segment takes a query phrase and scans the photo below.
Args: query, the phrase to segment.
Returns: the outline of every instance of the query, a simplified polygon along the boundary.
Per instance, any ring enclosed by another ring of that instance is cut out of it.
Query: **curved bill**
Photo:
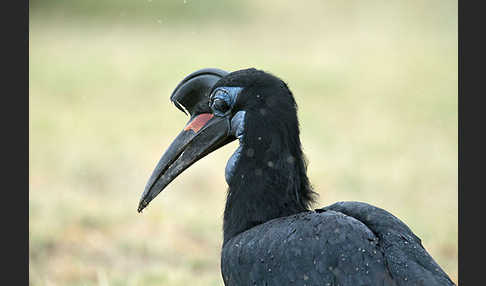
[[[146,185],[138,206],[138,212],[140,212],[173,180],[187,168],[200,159],[217,149],[236,139],[235,137],[229,135],[230,127],[230,120],[226,117],[219,117],[215,116],[211,113],[203,113],[191,117],[182,132],[177,136],[163,155],[154,170]]]

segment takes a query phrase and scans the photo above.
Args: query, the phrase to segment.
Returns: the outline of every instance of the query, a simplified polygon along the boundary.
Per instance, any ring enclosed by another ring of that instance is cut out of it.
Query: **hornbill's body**
[[[226,285],[340,285],[344,286],[367,285],[455,285],[422,246],[419,238],[401,221],[385,210],[361,202],[340,202],[327,207],[315,210],[310,209],[315,194],[310,186],[306,173],[306,164],[301,148],[297,115],[297,107],[291,92],[283,81],[267,73],[254,69],[250,69],[229,73],[215,69],[203,69],[188,76],[177,86],[171,98],[178,108],[190,112],[191,119],[160,160],[147,184],[139,205],[139,212],[179,174],[192,164],[211,152],[237,138],[241,144],[228,161],[225,174],[228,188],[223,227],[224,236],[221,262],[222,276]]]

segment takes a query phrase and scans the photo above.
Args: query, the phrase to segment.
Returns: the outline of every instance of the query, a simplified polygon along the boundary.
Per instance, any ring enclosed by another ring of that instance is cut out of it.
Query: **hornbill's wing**
[[[223,278],[226,285],[328,285],[355,286],[359,285],[396,286],[422,286],[455,285],[430,256],[422,246],[420,241],[403,222],[384,210],[364,203],[354,202],[341,202],[318,210],[305,212],[286,217],[277,218],[258,225],[230,239],[223,247],[221,262]]]
[[[375,235],[378,239],[377,246],[383,254],[387,268],[393,280],[399,285],[455,285],[446,274],[422,246],[421,241],[402,221],[388,212],[380,208],[361,202],[339,202],[316,211],[333,211],[342,213],[358,220],[368,227]]]

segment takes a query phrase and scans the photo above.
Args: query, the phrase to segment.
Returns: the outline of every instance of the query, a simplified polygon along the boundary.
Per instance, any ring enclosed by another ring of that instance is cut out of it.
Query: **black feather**
[[[342,202],[314,211],[310,209],[316,195],[312,189],[306,173],[306,162],[301,146],[296,102],[286,83],[273,75],[254,69],[247,69],[228,74],[216,83],[213,89],[219,86],[234,86],[243,87],[233,112],[246,110],[245,135],[241,144],[241,156],[235,167],[235,175],[230,179],[224,215],[224,238],[221,261],[223,279],[226,285],[339,285],[343,286],[374,285],[454,285],[447,275],[424,249],[419,238],[401,221],[385,210],[361,202]]]

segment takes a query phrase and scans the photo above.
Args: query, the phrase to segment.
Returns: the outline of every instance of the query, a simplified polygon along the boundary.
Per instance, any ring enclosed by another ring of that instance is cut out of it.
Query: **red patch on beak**
[[[190,122],[187,125],[184,129],[184,131],[192,130],[196,133],[204,126],[207,124],[207,123],[214,115],[210,113],[205,113],[201,114],[196,117]]]

